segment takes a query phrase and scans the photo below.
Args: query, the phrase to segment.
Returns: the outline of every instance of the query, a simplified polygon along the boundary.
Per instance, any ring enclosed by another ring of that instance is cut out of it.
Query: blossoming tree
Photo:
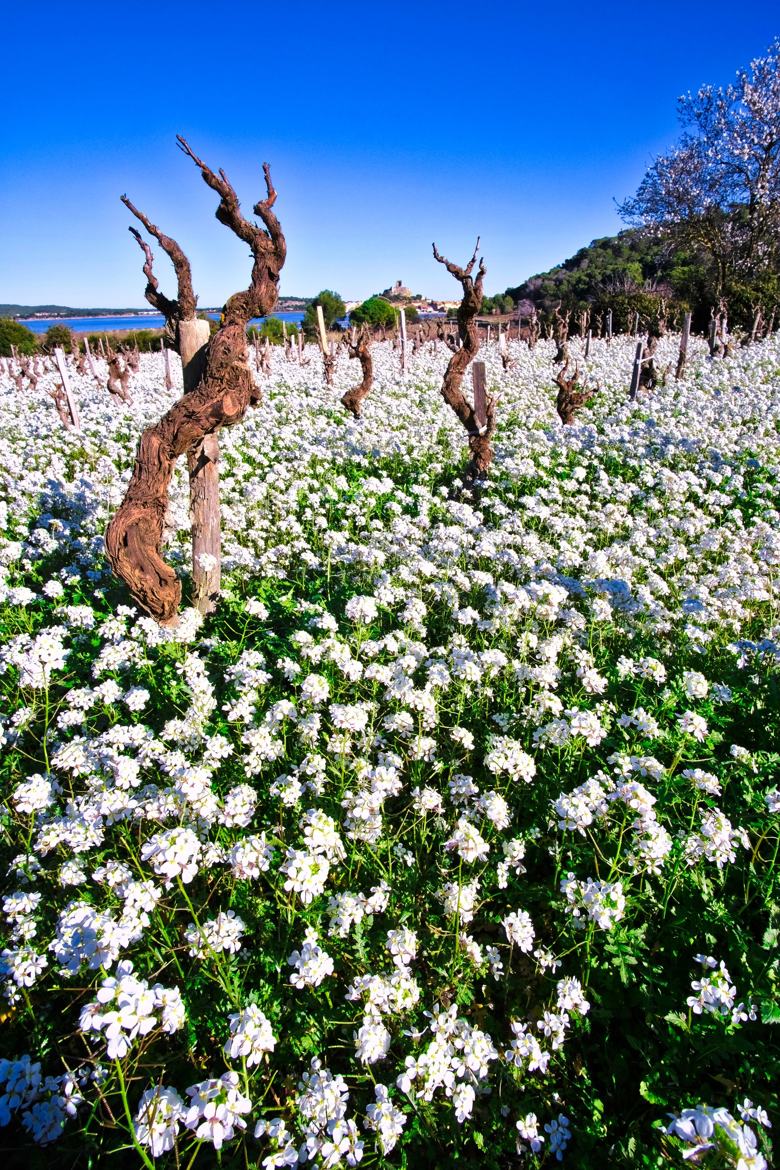
[[[685,130],[677,146],[654,161],[634,196],[620,206],[621,215],[629,222],[665,232],[681,244],[696,248],[709,257],[713,271],[713,295],[716,302],[740,285],[761,289],[776,274],[780,247],[780,40],[775,41],[765,56],[752,61],[748,69],[739,70],[735,82],[725,87],[706,86],[679,99],[679,118]]]

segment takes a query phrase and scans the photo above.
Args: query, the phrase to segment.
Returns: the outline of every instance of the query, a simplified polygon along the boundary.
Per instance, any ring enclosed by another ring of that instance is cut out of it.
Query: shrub
[[[48,353],[53,353],[54,349],[58,347],[63,349],[68,352],[72,350],[74,342],[74,336],[71,330],[65,324],[56,324],[49,327],[43,339],[43,347]]]
[[[284,344],[285,325],[279,317],[268,317],[259,328],[251,325],[248,330],[248,336],[252,341],[256,338],[266,339],[276,346]],[[287,336],[298,337],[298,328],[294,323],[286,323]]]
[[[306,309],[302,325],[304,333],[307,337],[314,337],[317,333],[317,321],[316,306],[321,305],[326,329],[330,329],[336,320],[346,315],[346,305],[339,294],[330,290],[322,290],[314,299]]]
[[[356,324],[365,324],[375,327],[393,328],[396,322],[396,311],[390,303],[380,296],[373,296],[360,305],[350,313],[350,322]],[[409,317],[407,313],[407,322]]]
[[[38,349],[36,335],[22,324],[10,318],[0,318],[0,355],[8,357],[12,356],[12,345],[21,354],[34,354]]]

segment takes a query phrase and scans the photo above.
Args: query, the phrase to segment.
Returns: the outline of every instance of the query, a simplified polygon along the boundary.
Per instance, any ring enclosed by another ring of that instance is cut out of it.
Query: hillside
[[[529,301],[540,312],[549,311],[560,301],[564,310],[575,311],[589,307],[598,312],[610,307],[618,312],[625,306],[627,310],[641,295],[663,296],[680,305],[693,308],[697,316],[706,317],[710,311],[707,296],[707,274],[702,261],[669,245],[667,241],[649,236],[635,229],[628,229],[616,235],[597,239],[548,271],[533,275],[520,285],[508,288],[505,293],[516,302]]]

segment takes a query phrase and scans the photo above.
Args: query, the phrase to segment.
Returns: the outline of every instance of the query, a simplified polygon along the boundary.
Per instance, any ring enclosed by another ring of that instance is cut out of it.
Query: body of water
[[[53,325],[65,325],[75,333],[99,333],[147,329],[156,330],[163,328],[166,319],[160,314],[143,315],[105,316],[97,317],[68,317],[20,319],[22,323],[35,334],[44,334]],[[300,324],[304,316],[304,312],[277,312],[271,315],[289,323]],[[219,320],[219,313],[207,313],[214,320]],[[253,319],[252,324],[260,324],[265,318]]]

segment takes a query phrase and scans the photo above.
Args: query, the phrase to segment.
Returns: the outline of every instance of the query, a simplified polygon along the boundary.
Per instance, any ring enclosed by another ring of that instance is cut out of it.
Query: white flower
[[[155,872],[166,878],[165,887],[171,886],[176,878],[180,878],[185,884],[191,882],[197,874],[202,850],[200,841],[192,830],[182,827],[176,827],[156,834],[140,848],[142,860],[150,861]]]
[[[709,683],[704,675],[695,671],[689,671],[684,674],[683,679],[684,687],[686,694],[689,698],[701,698],[706,697],[709,689]]]
[[[140,1144],[149,1148],[153,1159],[174,1148],[179,1125],[183,1120],[185,1113],[184,1104],[175,1089],[162,1086],[156,1086],[142,1093],[135,1119],[134,1126],[136,1137]]]
[[[516,911],[503,918],[502,924],[508,940],[511,944],[516,946],[523,952],[527,953],[532,950],[535,933],[532,921],[529,914],[524,911]]]
[[[288,965],[295,967],[295,972],[290,977],[290,984],[299,989],[309,986],[317,986],[329,975],[333,973],[334,967],[333,960],[318,944],[318,934],[313,928],[308,928],[305,933],[303,946],[300,951],[296,950],[292,952],[288,959]]]
[[[345,609],[346,616],[352,621],[357,623],[368,624],[374,620],[378,611],[377,604],[374,598],[369,596],[361,596],[357,595],[352,597],[346,604]]]
[[[231,1035],[224,1047],[225,1054],[233,1059],[244,1057],[248,1066],[259,1064],[265,1054],[274,1050],[276,1041],[269,1021],[263,1012],[253,1003],[239,1013],[230,1015],[229,1020]]]

